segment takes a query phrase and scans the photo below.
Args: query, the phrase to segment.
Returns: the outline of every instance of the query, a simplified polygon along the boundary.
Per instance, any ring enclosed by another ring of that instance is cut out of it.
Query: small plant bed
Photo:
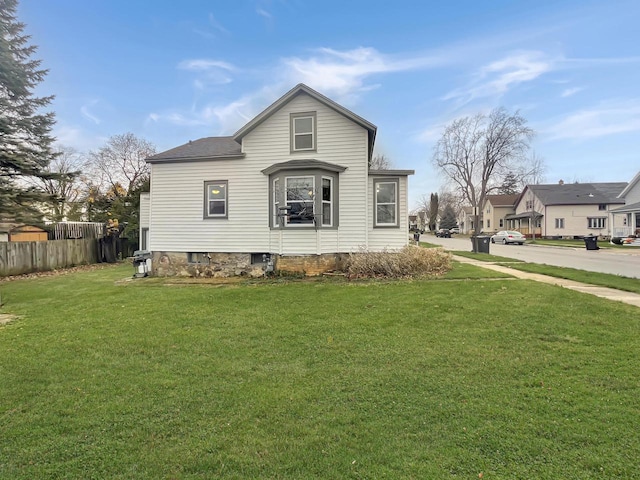
[[[588,284],[606,287],[640,294],[640,279],[632,278],[609,274],[588,271],[570,268],[531,263],[503,264],[518,270],[541,274],[571,280]]]
[[[499,262],[503,263],[512,262],[523,262],[522,260],[505,257],[489,254],[464,251],[451,251],[451,254],[463,257],[481,261],[490,262]]]

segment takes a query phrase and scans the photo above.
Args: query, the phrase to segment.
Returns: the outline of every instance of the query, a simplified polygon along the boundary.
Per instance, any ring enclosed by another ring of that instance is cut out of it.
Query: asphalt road
[[[545,264],[619,275],[627,277],[640,278],[640,249],[629,246],[630,250],[614,249],[587,250],[582,248],[555,247],[531,245],[512,245],[490,244],[490,253],[496,255],[517,259],[533,263]],[[449,250],[472,251],[471,240],[467,237],[439,238],[429,234],[425,234],[421,236],[421,241],[438,244]]]

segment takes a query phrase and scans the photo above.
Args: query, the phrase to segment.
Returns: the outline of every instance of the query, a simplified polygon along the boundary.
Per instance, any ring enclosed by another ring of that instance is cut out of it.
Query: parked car
[[[526,237],[519,232],[515,231],[499,231],[490,238],[492,243],[500,242],[504,244],[515,243],[522,245],[525,243]]]
[[[453,227],[455,228],[451,228],[450,231],[453,234],[460,234],[460,229],[457,227]]]
[[[441,228],[435,232],[436,237],[446,238],[450,238],[451,237],[451,233],[449,229],[447,229]]]

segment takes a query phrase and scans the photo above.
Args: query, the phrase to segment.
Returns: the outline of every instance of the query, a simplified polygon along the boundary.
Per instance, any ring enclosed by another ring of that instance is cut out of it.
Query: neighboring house
[[[494,232],[506,229],[506,216],[515,213],[515,204],[519,196],[518,194],[512,195],[487,195],[482,211],[483,233]]]
[[[221,276],[237,274],[257,275],[271,268],[315,274],[336,268],[344,255],[362,249],[377,251],[398,249],[408,244],[408,176],[414,174],[412,170],[369,170],[376,134],[376,126],[307,86],[300,83],[231,136],[202,138],[148,158],[151,169],[151,188],[148,196],[141,196],[141,238],[152,255],[154,273],[161,275],[209,275]]]
[[[640,235],[640,172],[638,172],[617,197],[624,201],[625,205],[611,210],[611,221],[612,237],[625,237],[631,235]]]
[[[458,219],[458,223],[461,233],[468,234],[474,229],[474,223],[473,208],[468,206],[462,208],[459,213]]]
[[[526,235],[536,234],[545,237],[568,237],[590,235],[611,236],[612,230],[611,211],[623,205],[625,201],[618,197],[627,185],[627,182],[595,183],[581,183],[565,184],[561,182],[557,184],[527,185],[517,200],[514,213],[505,217],[507,229],[517,230]]]

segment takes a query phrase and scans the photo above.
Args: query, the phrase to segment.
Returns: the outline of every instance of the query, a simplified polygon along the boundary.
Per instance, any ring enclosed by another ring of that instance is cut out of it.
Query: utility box
[[[133,259],[133,265],[135,270],[134,277],[139,278],[148,276],[151,272],[152,269],[151,252],[147,250],[138,250],[134,252]]]

